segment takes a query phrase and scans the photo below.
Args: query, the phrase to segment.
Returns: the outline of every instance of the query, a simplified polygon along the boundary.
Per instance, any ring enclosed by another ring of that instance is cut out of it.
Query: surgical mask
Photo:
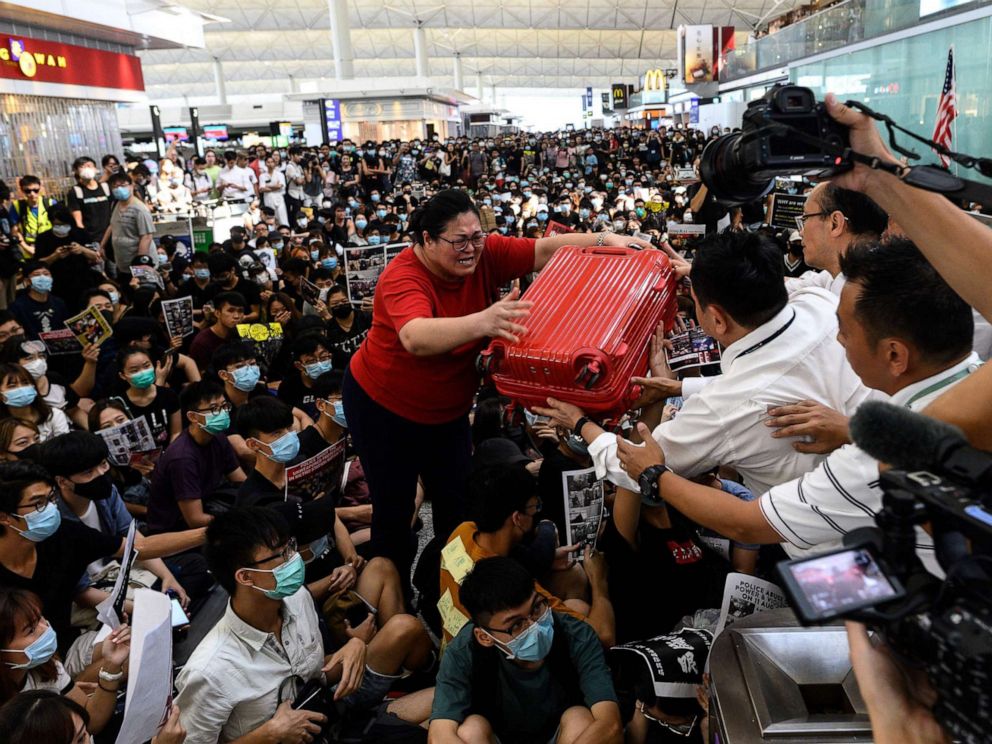
[[[376,211],[376,214],[380,220],[385,219],[388,213],[389,212],[385,209],[380,209]]]
[[[584,458],[589,456],[588,445],[582,437],[578,437],[573,434],[569,436],[565,439],[566,446],[572,453]]]
[[[40,293],[47,293],[51,291],[53,284],[53,280],[51,276],[41,275],[30,277],[31,288]]]
[[[253,277],[253,282],[257,285],[263,287],[267,285],[269,281],[269,277],[267,273],[261,273],[263,274],[258,274]]]
[[[621,231],[625,229],[626,223],[622,221],[614,221],[613,226],[616,231]]]
[[[120,297],[119,293],[115,291],[110,291],[112,292],[108,292],[109,298],[113,305],[117,305],[120,301]]]
[[[297,220],[297,225],[300,227],[306,227],[309,221],[305,218],[301,218]]]
[[[4,401],[8,406],[17,408],[29,406],[34,402],[37,396],[37,389],[32,385],[24,385],[3,392],[3,397]]]
[[[371,201],[375,203],[379,202],[381,198],[379,194],[372,194],[370,197]]]
[[[501,234],[506,235],[508,231],[508,229],[505,225],[499,227],[498,230]]]
[[[614,188],[614,184],[612,181],[608,181],[605,185],[607,189],[612,189]]]
[[[635,209],[635,211],[638,217],[642,219],[645,217],[646,212],[645,208],[639,207]]]
[[[538,621],[534,623],[518,636],[505,644],[500,643],[505,649],[508,659],[514,660],[533,662],[539,661],[545,658],[551,650],[554,636],[553,618],[549,607]]]
[[[343,401],[333,401],[334,413],[331,417],[334,422],[343,428],[347,428],[347,423],[344,408]]]
[[[321,262],[322,267],[326,269],[332,270],[337,268],[338,263],[336,257],[325,257]]]
[[[12,515],[25,521],[27,529],[23,531],[11,527],[27,540],[37,543],[47,539],[59,529],[61,522],[61,514],[57,506],[53,503],[49,503],[40,511],[34,511],[25,516],[17,515]]]
[[[505,219],[508,226],[512,226],[513,225],[515,221],[515,217],[512,215],[507,215]]]
[[[250,392],[254,390],[260,378],[260,368],[256,363],[235,369],[232,373],[232,383],[235,388],[243,392]]]
[[[311,543],[310,542],[309,547],[312,557],[310,561],[305,561],[305,565],[319,558],[329,550],[329,540],[326,534]]]
[[[295,458],[299,453],[300,449],[300,443],[297,432],[290,431],[267,445],[272,453],[264,455],[274,462],[284,464],[289,462]]]
[[[381,236],[377,235],[372,235],[367,238],[370,245],[378,245],[381,240]]]
[[[311,260],[316,261],[319,257],[319,250],[311,250],[310,253]]]
[[[491,206],[492,202],[491,198],[487,198],[483,200],[483,204],[487,206]]]
[[[367,225],[367,221],[365,220],[355,220],[355,225],[357,229],[361,230],[365,229]]]
[[[194,276],[198,279],[205,280],[209,280],[210,276],[210,271],[206,268],[194,268]]]
[[[547,221],[548,217],[548,216],[547,212],[541,212],[537,213],[537,217],[538,221],[543,222]]]
[[[221,412],[205,414],[205,422],[200,427],[209,434],[219,434],[228,430],[230,426],[230,416],[228,411],[219,411]]]
[[[27,658],[26,663],[16,664],[6,663],[11,669],[31,669],[39,667],[49,661],[54,655],[57,649],[57,635],[53,628],[49,625],[39,637],[23,650],[3,649],[5,651],[15,653],[23,653]]]
[[[532,196],[532,191],[527,190],[523,192],[523,194],[526,199],[530,199]]]
[[[113,483],[108,473],[105,473],[84,484],[73,483],[74,492],[78,495],[90,500],[97,501],[101,501],[110,497],[113,492]]]
[[[67,236],[71,230],[71,226],[67,225],[54,225],[52,229],[53,232],[56,237],[62,238]]]
[[[80,169],[79,174],[82,180],[87,181],[91,180],[96,177],[96,169],[91,167]]]
[[[272,573],[276,582],[276,588],[269,590],[265,590],[258,587],[253,587],[263,592],[266,597],[276,600],[281,600],[296,594],[303,585],[305,576],[305,564],[298,552],[288,561],[272,570],[256,569],[245,569],[251,571]]]
[[[332,370],[332,364],[331,360],[325,360],[305,365],[304,368],[306,373],[311,379],[315,379]]]
[[[284,246],[283,242],[273,242],[271,245],[274,251],[278,252],[278,251],[282,250],[283,246]]]
[[[24,369],[29,372],[33,379],[37,380],[42,377],[47,373],[47,360],[43,358],[38,359],[34,359],[29,362],[21,364]]]
[[[147,368],[129,376],[129,380],[134,387],[138,389],[146,389],[152,386],[155,381],[155,370],[152,368]]]
[[[590,210],[586,208],[580,208],[579,213],[580,219],[584,220],[588,219],[590,215]]]
[[[125,201],[129,199],[131,194],[130,188],[125,186],[113,188],[112,190],[112,194],[114,198],[118,201]]]

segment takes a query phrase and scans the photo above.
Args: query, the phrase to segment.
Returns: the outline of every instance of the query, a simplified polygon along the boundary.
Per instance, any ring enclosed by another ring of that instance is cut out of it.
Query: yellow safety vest
[[[52,202],[46,197],[42,197],[39,202],[37,215],[33,212],[25,200],[17,200],[16,209],[19,219],[20,229],[26,243],[33,245],[38,235],[53,228],[47,210]]]

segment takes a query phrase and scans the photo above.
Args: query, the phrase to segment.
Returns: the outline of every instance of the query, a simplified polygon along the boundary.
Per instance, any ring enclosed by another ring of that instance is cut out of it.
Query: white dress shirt
[[[846,277],[841,273],[834,277],[828,271],[806,271],[799,277],[785,279],[786,288],[790,295],[804,288],[817,287],[825,289],[839,297],[842,289],[846,282]]]
[[[768,523],[782,536],[784,550],[794,559],[842,547],[843,536],[854,529],[874,525],[874,516],[882,507],[882,492],[879,486],[879,463],[853,444],[843,446],[829,455],[815,470],[791,481],[775,486],[759,498],[759,504]],[[919,411],[979,367],[982,361],[973,352],[967,358],[938,374],[912,384],[895,393],[891,399],[891,403]],[[933,573],[941,575],[933,551],[933,541],[922,528],[917,528],[917,550],[926,567]]]
[[[246,735],[271,719],[281,701],[294,700],[297,690],[292,681],[294,677],[306,681],[320,675],[324,657],[316,610],[308,590],[304,587],[283,601],[281,638],[255,628],[240,618],[229,604],[226,613],[198,645],[176,680],[176,686],[179,691],[176,701],[181,708],[181,721],[187,732],[186,744],[211,744],[233,740]]]
[[[231,201],[249,201],[255,198],[254,184],[257,183],[257,178],[251,168],[243,168],[235,165],[230,168],[222,168],[218,176],[218,186],[221,190],[221,197]],[[234,186],[241,186],[244,190],[239,189]]]
[[[843,348],[836,342],[836,297],[824,289],[812,288],[798,291],[775,317],[724,349],[721,361],[722,375],[686,401],[675,418],[659,425],[652,434],[665,452],[667,466],[682,476],[693,477],[720,465],[731,465],[741,474],[746,486],[757,494],[812,470],[823,457],[795,452],[791,440],[771,438],[771,430],[763,424],[768,408],[810,398],[849,415],[871,394],[849,366]],[[637,491],[639,486],[620,469],[615,434],[604,433],[588,446],[599,478],[606,477],[619,486]]]

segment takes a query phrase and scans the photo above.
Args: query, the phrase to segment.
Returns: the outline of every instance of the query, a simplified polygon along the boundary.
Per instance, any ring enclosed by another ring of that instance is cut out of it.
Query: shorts
[[[378,673],[366,665],[362,683],[359,689],[341,700],[346,709],[371,710],[381,703],[395,681],[400,679],[405,675],[389,675]]]

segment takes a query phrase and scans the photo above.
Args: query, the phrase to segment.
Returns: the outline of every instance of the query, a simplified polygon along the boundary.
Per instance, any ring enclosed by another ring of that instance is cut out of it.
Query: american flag
[[[936,120],[932,137],[933,141],[950,149],[952,142],[952,132],[951,125],[957,115],[953,50],[953,46],[949,51],[944,82],[937,109]],[[951,163],[946,156],[940,155],[941,164],[946,168]]]

